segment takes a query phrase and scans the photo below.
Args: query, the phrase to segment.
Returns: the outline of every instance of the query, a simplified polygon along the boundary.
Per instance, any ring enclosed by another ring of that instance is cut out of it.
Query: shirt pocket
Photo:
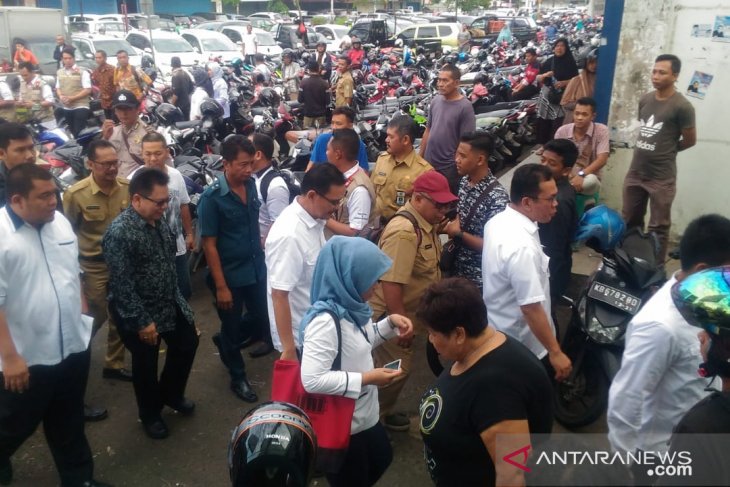
[[[84,220],[88,222],[98,223],[103,221],[107,219],[107,213],[104,208],[100,207],[98,208],[92,208],[94,209],[84,208],[82,211],[82,215]]]
[[[550,273],[549,268],[549,263],[550,259],[545,253],[541,251],[540,254],[540,263],[539,261],[541,275],[546,281],[549,280]]]
[[[439,256],[438,248],[433,242],[424,240],[419,247],[417,251],[417,260],[414,266],[415,274],[420,275],[429,275],[434,273],[438,266]]]

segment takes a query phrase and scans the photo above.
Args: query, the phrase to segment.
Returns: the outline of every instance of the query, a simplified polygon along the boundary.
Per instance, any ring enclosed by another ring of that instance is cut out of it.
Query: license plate
[[[637,313],[640,308],[642,301],[638,298],[616,288],[598,282],[594,282],[588,292],[588,296],[627,312],[633,315]]]

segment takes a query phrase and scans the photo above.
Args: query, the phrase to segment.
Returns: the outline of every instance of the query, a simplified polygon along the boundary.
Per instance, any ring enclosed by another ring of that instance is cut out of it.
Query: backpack
[[[365,238],[378,245],[383,232],[388,222],[381,222],[379,226],[374,228],[366,226],[358,234],[358,236]],[[420,247],[422,240],[422,231],[420,226],[414,216],[409,211],[401,210],[395,214],[392,218],[403,217],[409,220],[413,226],[417,237],[417,247]]]
[[[266,203],[268,194],[268,189],[272,181],[276,177],[281,177],[284,181],[289,191],[289,204],[293,201],[295,197],[301,195],[301,183],[288,171],[281,171],[277,169],[272,169],[271,171],[267,172],[261,180],[260,189],[264,204]]]

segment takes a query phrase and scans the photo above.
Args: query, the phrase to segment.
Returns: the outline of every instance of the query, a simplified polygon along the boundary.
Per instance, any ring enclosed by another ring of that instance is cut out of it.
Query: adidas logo
[[[654,124],[654,117],[652,114],[646,122],[640,119],[640,133],[642,137],[649,138],[654,136],[661,130],[663,126],[663,122],[658,123]]]

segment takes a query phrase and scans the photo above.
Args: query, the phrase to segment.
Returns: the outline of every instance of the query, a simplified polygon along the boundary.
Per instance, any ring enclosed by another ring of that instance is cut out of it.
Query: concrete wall
[[[678,155],[678,189],[672,212],[672,235],[681,235],[689,222],[701,214],[712,212],[730,215],[730,193],[726,183],[730,178],[730,168],[725,159],[730,153],[730,137],[725,116],[730,114],[730,98],[727,93],[730,80],[730,43],[714,42],[711,38],[691,37],[692,26],[696,24],[714,24],[715,16],[730,16],[730,0],[713,1],[697,0],[627,0],[625,4],[609,121],[612,140],[630,147],[615,149],[604,172],[602,198],[611,207],[620,209],[622,182],[630,164],[638,123],[638,100],[643,94],[652,90],[650,75],[655,57],[662,53],[672,53],[679,56],[684,64],[677,83],[678,90],[684,94],[696,71],[713,74],[713,79],[704,99],[688,97],[696,112],[698,137],[698,145]],[[606,0],[608,9],[613,0]]]

